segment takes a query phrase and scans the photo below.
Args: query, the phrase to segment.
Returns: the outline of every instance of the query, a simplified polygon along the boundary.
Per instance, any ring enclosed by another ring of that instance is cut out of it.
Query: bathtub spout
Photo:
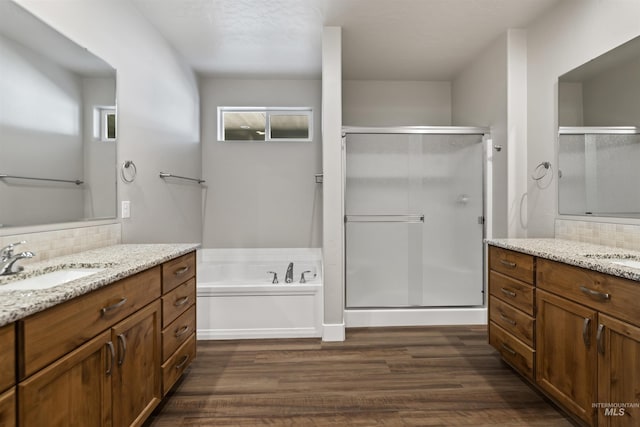
[[[293,262],[290,262],[287,268],[285,276],[285,283],[292,283],[293,281]]]

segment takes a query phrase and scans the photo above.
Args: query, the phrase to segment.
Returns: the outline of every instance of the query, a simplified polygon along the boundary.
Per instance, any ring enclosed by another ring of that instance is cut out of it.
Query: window
[[[97,140],[107,142],[116,140],[116,111],[115,107],[110,107],[100,106],[98,107],[94,107],[94,138]]]
[[[258,107],[218,107],[218,141],[225,141],[312,141],[312,108]]]

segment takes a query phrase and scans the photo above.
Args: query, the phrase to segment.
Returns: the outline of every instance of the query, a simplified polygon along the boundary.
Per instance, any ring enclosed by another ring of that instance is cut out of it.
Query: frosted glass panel
[[[481,135],[463,135],[351,134],[347,136],[345,209],[348,221],[346,225],[346,307],[474,306],[483,304],[482,289],[483,226],[477,222],[483,211]],[[374,215],[388,215],[385,220],[377,222],[359,222]],[[424,223],[406,220],[424,216]]]

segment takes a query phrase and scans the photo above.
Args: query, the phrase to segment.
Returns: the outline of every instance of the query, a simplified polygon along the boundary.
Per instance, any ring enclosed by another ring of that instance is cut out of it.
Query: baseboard
[[[323,322],[323,327],[322,340],[328,342],[332,342],[345,341],[345,323],[337,324],[324,324]]]
[[[487,307],[480,307],[478,308],[445,308],[411,309],[379,309],[345,310],[345,321],[346,327],[369,327],[392,326],[432,326],[455,325],[480,325],[487,324]]]
[[[316,328],[309,327],[307,328],[271,328],[249,329],[197,329],[197,340],[222,340],[245,339],[262,339],[285,338],[305,338],[322,337],[321,331]]]

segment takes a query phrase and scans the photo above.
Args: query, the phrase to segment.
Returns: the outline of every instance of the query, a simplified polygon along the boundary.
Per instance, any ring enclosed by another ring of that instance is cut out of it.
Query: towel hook
[[[544,161],[537,165],[537,166],[534,171],[534,172],[531,177],[534,181],[539,181],[545,177],[548,173],[550,170],[552,174],[553,172],[552,167],[550,162],[546,161]]]
[[[137,170],[136,166],[134,162],[130,160],[127,160],[122,163],[121,168],[121,177],[123,181],[127,183],[131,183],[134,181],[137,174]]]

